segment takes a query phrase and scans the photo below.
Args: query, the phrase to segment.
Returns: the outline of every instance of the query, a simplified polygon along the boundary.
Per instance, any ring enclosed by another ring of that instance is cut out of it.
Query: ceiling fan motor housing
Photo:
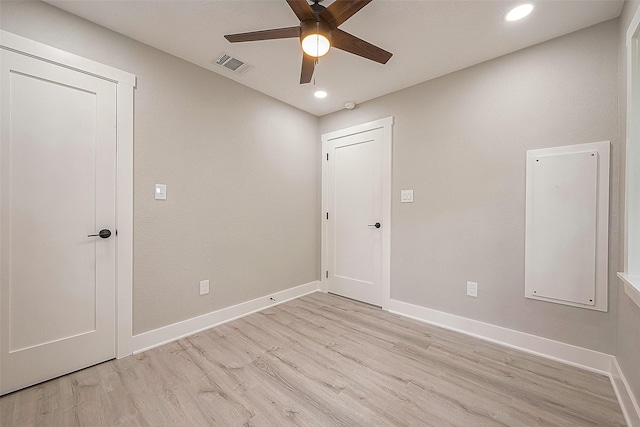
[[[328,23],[321,19],[317,20],[306,20],[301,22],[300,40],[302,41],[307,36],[311,34],[319,34],[325,36],[331,44],[331,29]]]
[[[320,3],[324,1],[325,0],[313,0],[313,4],[310,5],[310,7],[314,14],[317,16],[321,13],[327,8],[319,4]]]

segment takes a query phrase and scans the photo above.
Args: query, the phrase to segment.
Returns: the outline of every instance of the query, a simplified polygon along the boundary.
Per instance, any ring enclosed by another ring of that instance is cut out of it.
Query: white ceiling
[[[227,34],[298,25],[298,20],[284,0],[157,0],[149,1],[127,0],[47,0],[50,4],[227,77],[270,96],[319,116],[344,108],[345,101],[354,100],[359,103],[595,24],[619,16],[623,0],[554,0],[536,1],[533,13],[522,21],[509,23],[503,20],[504,14],[520,1],[500,0],[446,1],[424,0],[374,0],[346,22],[340,28],[395,54],[387,64],[383,65],[334,49],[320,59],[311,84],[300,85],[301,50],[297,38],[230,44],[223,36]],[[255,67],[243,75],[238,75],[214,63],[217,56],[226,52]],[[321,100],[314,97],[313,92],[318,89],[326,90],[330,96]],[[332,0],[326,0],[323,5],[328,6]]]

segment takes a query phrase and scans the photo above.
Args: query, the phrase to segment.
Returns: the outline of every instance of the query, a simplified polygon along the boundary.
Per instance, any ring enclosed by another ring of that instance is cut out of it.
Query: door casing
[[[134,91],[136,84],[136,76],[132,74],[64,51],[17,35],[0,29],[0,49],[5,49],[111,81],[116,83],[116,137],[117,141],[116,156],[116,304],[116,358],[122,358],[132,354],[132,270],[133,236],[133,123]]]
[[[322,147],[322,198],[321,227],[322,232],[321,265],[321,291],[328,292],[325,272],[328,271],[328,227],[326,216],[329,201],[328,188],[327,146],[329,141],[351,135],[377,129],[383,129],[382,150],[382,222],[383,226],[380,230],[382,234],[382,310],[389,310],[390,296],[390,258],[391,224],[392,178],[392,138],[393,116],[384,118],[321,135]]]

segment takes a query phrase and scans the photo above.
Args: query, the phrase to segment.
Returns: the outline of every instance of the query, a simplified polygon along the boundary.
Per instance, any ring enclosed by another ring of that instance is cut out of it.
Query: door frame
[[[381,222],[385,226],[381,227],[382,239],[382,309],[388,311],[390,303],[390,287],[391,223],[392,179],[392,130],[394,117],[388,117],[339,130],[327,133],[321,135],[322,151],[322,193],[321,232],[321,279],[320,288],[322,292],[328,292],[326,271],[328,271],[328,225],[326,215],[328,211],[328,170],[327,159],[328,151],[327,147],[329,142],[336,139],[360,133],[378,129],[383,129],[382,148],[382,217]]]
[[[116,337],[116,358],[120,359],[132,354],[132,266],[133,244],[133,165],[134,91],[136,84],[136,76],[132,74],[17,35],[0,29],[0,49],[5,49],[116,83],[116,118],[117,122],[116,143],[116,231],[115,235],[116,243],[116,323],[115,327]]]

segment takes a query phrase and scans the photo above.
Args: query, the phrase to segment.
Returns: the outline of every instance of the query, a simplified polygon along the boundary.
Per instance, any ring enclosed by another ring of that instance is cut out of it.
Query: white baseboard
[[[626,421],[629,427],[640,427],[640,408],[614,356],[572,345],[478,321],[396,300],[390,300],[388,311],[423,322],[476,337],[488,341],[594,372],[609,376]]]
[[[626,421],[629,427],[640,427],[640,408],[615,357],[611,355],[474,320],[396,300],[390,300],[388,311],[423,322],[476,337],[488,341],[601,374],[609,376]],[[209,313],[147,332],[133,336],[133,353],[136,354],[236,319],[261,310],[320,290],[320,281],[315,281]]]
[[[179,322],[147,332],[133,336],[133,355],[202,331],[264,309],[320,290],[320,281],[312,282],[232,306]]]
[[[628,426],[632,427],[636,427],[640,426],[640,407],[632,392],[626,379],[618,363],[616,358],[613,358],[611,369],[610,377],[612,384]]]
[[[541,356],[601,374],[609,375],[612,356],[607,354],[544,338],[537,336],[439,311],[391,299],[390,311],[404,316],[476,337],[512,348]]]

